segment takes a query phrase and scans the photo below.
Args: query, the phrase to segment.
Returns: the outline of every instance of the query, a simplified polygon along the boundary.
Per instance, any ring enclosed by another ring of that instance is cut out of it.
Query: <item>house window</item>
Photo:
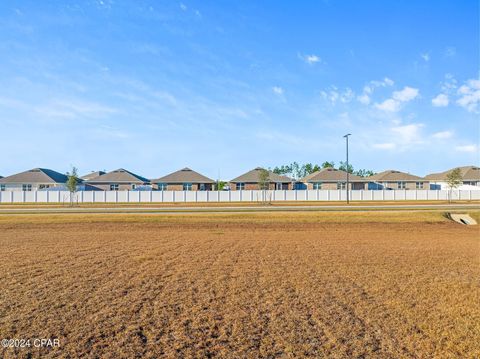
[[[158,184],[158,189],[162,191],[166,191],[167,189],[168,188],[166,183],[158,183],[157,186]]]
[[[236,190],[244,190],[245,188],[245,183],[236,183]]]
[[[50,186],[51,185],[44,184],[40,184],[38,188],[40,189],[40,190],[49,188]]]
[[[282,183],[276,183],[275,185],[275,189],[278,190],[282,190],[286,187],[288,187],[288,186],[286,183],[285,185]]]
[[[135,190],[136,188],[136,184],[132,184],[131,187],[132,190]]]
[[[338,182],[337,185],[337,190],[345,190],[346,188],[346,183],[344,182]]]
[[[31,191],[32,189],[32,185],[30,184],[23,184],[22,187],[22,191]]]
[[[321,190],[322,188],[322,182],[314,182],[313,185],[313,189],[316,190]]]
[[[183,186],[183,190],[186,191],[191,191],[192,189],[192,183],[184,183]]]
[[[397,182],[397,189],[406,189],[406,183],[401,181]]]
[[[6,186],[3,184],[1,185],[0,186],[0,191],[5,191]]]
[[[118,191],[119,189],[119,184],[111,184],[110,186],[110,190],[113,191]]]
[[[424,187],[424,183],[422,182],[416,182],[416,189],[423,189]]]
[[[205,191],[206,189],[206,185],[202,183],[202,184],[199,185],[199,190],[201,191]]]

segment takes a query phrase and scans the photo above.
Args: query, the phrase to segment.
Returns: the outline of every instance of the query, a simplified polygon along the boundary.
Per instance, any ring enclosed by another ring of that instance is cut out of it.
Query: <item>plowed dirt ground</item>
[[[478,226],[464,226],[448,221],[439,213],[293,213],[216,215],[212,214],[166,216],[126,215],[38,215],[0,216],[0,338],[59,338],[60,348],[0,348],[0,357],[184,358],[189,357],[256,358],[296,357],[355,358],[472,358],[480,356],[480,243]]]

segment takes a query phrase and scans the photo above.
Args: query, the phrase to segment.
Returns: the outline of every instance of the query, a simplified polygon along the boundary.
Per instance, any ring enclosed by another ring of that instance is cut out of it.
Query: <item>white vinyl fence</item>
[[[72,202],[79,203],[149,203],[200,202],[254,202],[295,201],[346,201],[346,190],[270,190],[266,191],[254,190],[244,190],[242,191],[80,191],[73,194]],[[392,190],[388,191],[378,190],[352,190],[349,197],[353,201],[391,201],[414,200],[448,200],[450,191],[446,190]],[[70,193],[66,191],[2,191],[0,195],[0,203],[70,203]],[[480,200],[480,190],[456,190],[452,192],[452,200]]]

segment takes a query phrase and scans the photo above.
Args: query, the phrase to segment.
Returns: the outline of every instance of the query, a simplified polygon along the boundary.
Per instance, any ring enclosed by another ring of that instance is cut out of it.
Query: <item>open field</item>
[[[0,215],[0,245],[2,249],[0,305],[0,338],[59,338],[60,348],[0,349],[0,356],[11,358],[28,355],[46,357],[225,357],[229,358],[288,357],[469,358],[480,357],[480,235],[478,226],[463,226],[449,221],[439,212],[299,212],[271,213],[154,215],[98,214]],[[480,212],[469,212],[478,221]]]

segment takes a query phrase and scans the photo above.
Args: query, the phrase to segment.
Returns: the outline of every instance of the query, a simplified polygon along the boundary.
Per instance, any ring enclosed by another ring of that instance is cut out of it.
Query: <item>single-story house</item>
[[[50,169],[40,168],[35,168],[33,169],[5,177],[0,179],[0,191],[28,191],[45,190],[56,186],[64,187],[68,178],[65,174],[60,173]]]
[[[138,187],[149,185],[150,181],[148,179],[121,168],[116,170],[103,174],[85,181],[85,183],[96,187],[102,190],[109,190],[113,191],[124,190],[134,190],[140,188]]]
[[[428,182],[426,179],[418,176],[403,172],[395,170],[388,170],[365,178],[364,180],[368,182],[368,189],[377,190],[396,190],[400,189],[411,190],[429,190]]]
[[[457,188],[463,190],[480,190],[480,167],[474,166],[462,166],[464,167],[459,167],[462,179],[462,185]],[[424,177],[430,182],[430,189],[449,189],[447,181],[447,177],[455,168],[439,173],[432,173]]]
[[[185,168],[156,179],[152,179],[151,181],[153,188],[159,190],[190,191],[201,191],[212,190],[214,185],[215,181],[199,173],[188,168]]]
[[[347,172],[345,171],[333,168],[325,168],[304,177],[299,181],[306,185],[307,189],[322,190],[342,190],[346,189],[347,176]],[[349,174],[349,190],[365,190],[367,181],[363,178],[353,174]]]
[[[90,173],[80,177],[81,180],[86,181],[87,181],[102,175],[106,173],[107,172],[101,171],[93,171]]]
[[[293,188],[295,181],[287,176],[279,175],[271,171],[269,171],[259,167],[254,169],[231,180],[230,185],[231,190],[257,190],[261,189],[278,190],[288,190]],[[265,179],[266,188],[260,188],[263,181],[261,177],[262,170],[268,172],[268,178]]]

